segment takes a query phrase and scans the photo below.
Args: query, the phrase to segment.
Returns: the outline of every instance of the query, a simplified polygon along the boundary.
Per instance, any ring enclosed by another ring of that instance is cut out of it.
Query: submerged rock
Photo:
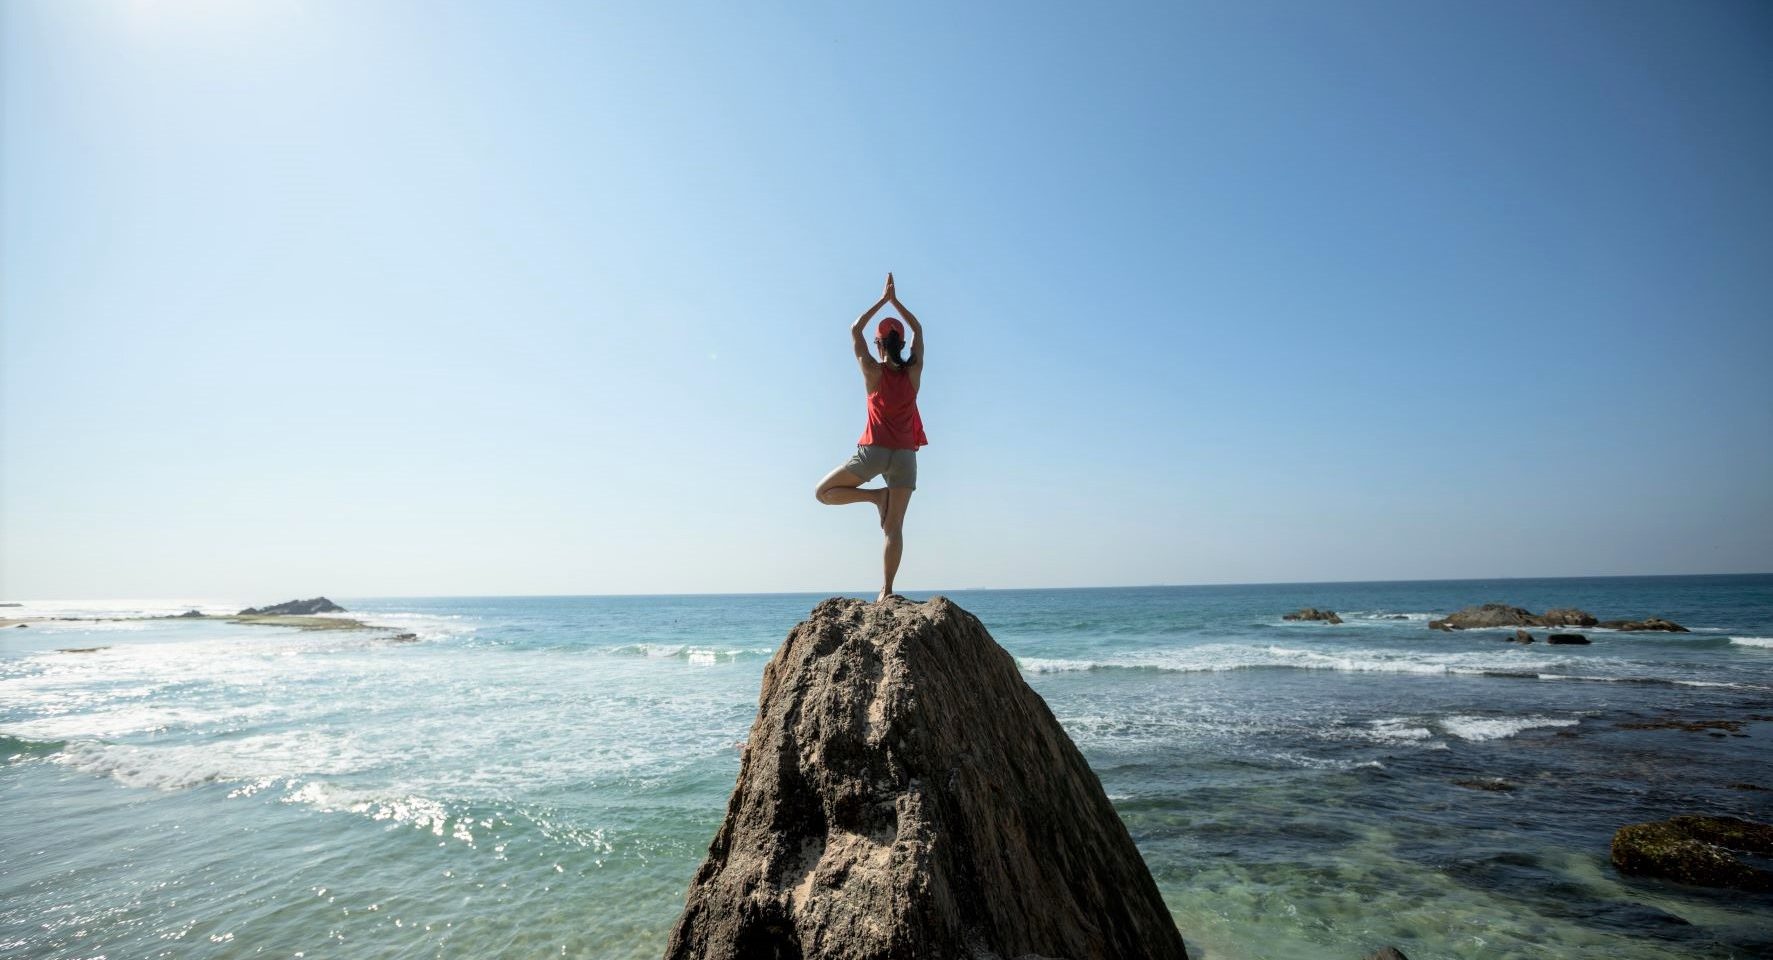
[[[1581,634],[1563,633],[1554,633],[1547,636],[1547,643],[1557,645],[1584,645],[1592,643],[1587,637]]]
[[[1617,830],[1611,845],[1611,862],[1621,873],[1657,877],[1695,885],[1754,891],[1773,891],[1773,873],[1744,863],[1736,854],[1744,853],[1763,858],[1773,856],[1773,826],[1728,817],[1678,816],[1668,820],[1630,825]]]
[[[1482,778],[1457,779],[1451,782],[1455,785],[1466,788],[1494,792],[1511,792],[1518,789],[1517,785],[1499,777],[1486,777]]]
[[[1688,720],[1676,718],[1666,718],[1657,720],[1622,722],[1615,724],[1619,729],[1640,730],[1679,730],[1689,732],[1740,733],[1746,722],[1742,720]]]
[[[1676,632],[1691,632],[1686,628],[1676,623],[1657,617],[1650,617],[1642,620],[1614,620],[1599,622],[1598,626],[1625,632],[1655,631]]]
[[[1290,621],[1320,621],[1332,624],[1342,624],[1342,619],[1333,611],[1307,607],[1283,616],[1283,620]]]
[[[793,629],[764,672],[759,707],[724,820],[693,880],[666,952],[666,960],[865,960],[901,958],[1186,958],[1182,939],[1136,847],[1089,766],[1044,703],[1024,682],[1013,659],[972,615],[940,596],[925,604],[828,599]]]
[[[317,597],[306,600],[294,600],[263,608],[248,608],[239,612],[236,616],[310,615],[324,613],[346,612],[344,608],[323,597]]]
[[[1401,951],[1396,948],[1391,946],[1387,946],[1378,951],[1367,956],[1362,960],[1409,960]]]
[[[1535,642],[1534,637],[1528,631],[1521,629],[1516,629],[1510,641],[1511,642],[1523,644],[1531,644]]]

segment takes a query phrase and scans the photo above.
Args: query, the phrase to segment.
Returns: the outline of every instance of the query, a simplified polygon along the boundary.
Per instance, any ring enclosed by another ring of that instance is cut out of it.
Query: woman
[[[832,505],[867,502],[876,505],[885,537],[883,562],[884,583],[876,602],[894,597],[893,584],[902,554],[902,527],[909,500],[916,485],[916,450],[927,443],[916,403],[926,351],[924,332],[917,318],[897,300],[892,276],[889,272],[883,296],[856,320],[851,329],[853,351],[863,373],[867,395],[867,424],[853,458],[820,481],[815,494],[819,502]],[[863,327],[888,302],[898,309],[915,338],[916,349],[908,358],[902,355],[906,344],[903,324],[891,317],[881,319],[874,342],[879,358],[870,355],[863,338]],[[883,488],[863,489],[861,485],[877,476],[883,476]]]

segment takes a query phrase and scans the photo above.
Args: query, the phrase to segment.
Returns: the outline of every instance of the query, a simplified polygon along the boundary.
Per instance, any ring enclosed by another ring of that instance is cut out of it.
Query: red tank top
[[[928,443],[916,403],[916,391],[907,372],[882,364],[877,388],[867,396],[868,417],[865,429],[859,441],[859,445],[878,445],[890,448],[915,450]]]

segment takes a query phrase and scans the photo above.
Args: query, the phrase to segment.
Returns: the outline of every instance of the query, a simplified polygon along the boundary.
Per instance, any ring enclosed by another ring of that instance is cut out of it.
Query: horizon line
[[[1212,588],[1219,587],[1274,587],[1287,586],[1310,587],[1391,584],[1431,584],[1444,583],[1709,578],[1773,576],[1773,571],[1675,574],[1618,574],[1521,577],[1474,577],[1359,580],[1272,581],[1124,584],[1074,586],[909,588],[899,593],[911,592],[940,596],[946,591],[959,593]],[[856,596],[877,593],[872,589],[833,592],[824,590],[651,592],[609,593],[474,593],[448,594],[340,594],[340,598],[357,600],[540,599],[679,597]],[[0,598],[0,603],[155,600],[182,599],[177,597],[88,597]]]

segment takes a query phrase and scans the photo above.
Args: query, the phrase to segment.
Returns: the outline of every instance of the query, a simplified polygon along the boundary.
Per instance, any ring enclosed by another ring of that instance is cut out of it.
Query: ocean
[[[395,643],[388,634],[165,620],[39,623],[0,632],[0,956],[28,958],[321,958],[658,957],[723,812],[770,653],[823,595],[338,599],[358,617],[418,635]],[[1319,584],[945,592],[984,621],[1083,750],[1137,842],[1195,958],[1210,960],[1353,960],[1391,943],[1416,960],[1443,958],[1740,958],[1773,956],[1773,899],[1618,876],[1607,857],[1617,827],[1687,812],[1773,819],[1773,575]],[[1577,606],[1604,618],[1663,616],[1693,628],[1689,635],[1584,630],[1592,646],[1505,643],[1509,631],[1433,632],[1429,617],[1490,600],[1533,609]],[[34,604],[0,611],[7,616],[178,613],[188,601]],[[1283,622],[1282,614],[1306,605],[1338,610],[1345,624]],[[1715,722],[1697,729],[1654,726],[1665,720]],[[210,612],[232,612],[244,603],[199,601]]]

